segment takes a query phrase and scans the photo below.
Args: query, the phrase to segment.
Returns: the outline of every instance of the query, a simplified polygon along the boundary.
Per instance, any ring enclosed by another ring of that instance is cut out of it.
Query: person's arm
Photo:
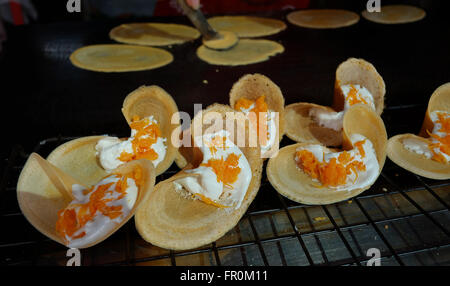
[[[195,9],[199,9],[200,5],[200,0],[186,0],[186,2],[191,8]]]

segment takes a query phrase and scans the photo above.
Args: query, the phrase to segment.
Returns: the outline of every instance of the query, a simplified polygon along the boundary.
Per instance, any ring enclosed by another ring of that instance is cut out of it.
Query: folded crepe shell
[[[344,109],[345,99],[340,87],[343,85],[353,84],[365,87],[372,95],[374,99],[374,103],[377,114],[381,115],[384,108],[385,84],[383,79],[372,64],[362,59],[350,58],[339,65],[336,72],[333,103],[332,108],[310,103],[293,103],[285,107],[286,134],[289,138],[297,142],[314,143],[320,143],[327,146],[340,146],[342,142],[342,137],[341,132],[318,124],[309,114],[310,108],[316,108],[338,112]]]
[[[344,98],[340,86],[350,84],[363,86],[372,94],[377,114],[381,115],[384,108],[384,97],[386,92],[384,80],[372,64],[362,59],[350,58],[339,65],[336,71],[336,77],[334,91],[334,95],[333,108],[338,111],[343,110],[344,104]]]
[[[156,174],[159,175],[165,171],[172,165],[177,153],[177,149],[172,141],[172,135],[180,125],[180,121],[178,112],[178,108],[173,98],[163,89],[154,85],[152,86],[141,86],[126,97],[123,103],[122,112],[129,125],[131,124],[133,116],[137,116],[142,119],[143,118],[152,115],[159,125],[161,132],[161,136],[167,139],[165,143],[167,147],[164,160],[160,162],[156,168]]]
[[[295,159],[296,149],[301,146],[311,145],[308,143],[297,143],[280,149],[278,156],[269,160],[266,171],[268,179],[274,188],[282,195],[296,202],[313,205],[328,204],[346,200],[357,195],[370,188],[370,185],[362,188],[351,190],[342,190],[338,191],[332,188],[321,186],[305,173],[297,167]],[[381,172],[386,156],[386,147],[387,137],[385,127],[381,118],[373,111],[367,107],[359,104],[351,107],[345,115],[343,125],[343,141],[344,149],[349,149],[351,144],[348,138],[353,134],[361,134],[371,141],[375,150],[379,165],[379,172]]]
[[[389,139],[387,147],[387,154],[390,159],[399,166],[411,172],[424,177],[437,180],[450,179],[450,163],[441,163],[427,158],[423,155],[407,150],[402,143],[406,139],[414,139],[422,141],[425,143],[429,143],[429,133],[433,132],[434,125],[430,117],[430,114],[435,111],[443,111],[450,112],[450,83],[446,83],[435,90],[429,101],[424,120],[419,136],[412,134],[403,134],[394,136]]]
[[[96,183],[108,174],[103,168],[98,161],[95,147],[98,141],[106,137],[104,136],[90,136],[86,137],[83,137],[69,141],[57,147],[48,155],[47,160],[59,169],[68,174],[80,182],[82,182],[88,185],[93,185]]]
[[[254,101],[259,97],[263,95],[265,96],[265,102],[267,103],[268,109],[277,112],[279,116],[278,121],[278,137],[280,142],[285,132],[285,99],[279,87],[274,82],[264,75],[258,74],[248,74],[243,76],[233,85],[229,95],[230,99],[230,105],[233,109],[239,99],[243,98]]]
[[[286,133],[287,137],[296,142],[311,143],[322,144],[326,146],[339,146],[342,142],[342,132],[319,125],[309,114],[310,110],[314,108],[322,109],[330,112],[334,111],[332,108],[311,103],[292,103],[294,104],[287,105],[285,109]]]
[[[56,231],[56,222],[58,219],[58,211],[65,208],[71,202],[71,198],[65,196],[63,191],[54,182],[45,170],[45,160],[33,152],[30,156],[20,174],[17,186],[17,197],[20,208],[26,219],[40,232],[51,239],[61,244],[65,245],[63,240]],[[104,234],[102,237],[95,241],[91,241],[79,248],[86,248],[99,243],[109,237],[132,217],[141,203],[150,193],[153,189],[155,181],[155,174],[153,165],[147,160],[136,160],[123,165],[116,169],[113,173],[126,174],[138,166],[143,170],[143,182],[139,189],[138,195],[134,205],[128,216],[124,218],[122,222],[109,232]],[[50,163],[46,163],[52,168],[56,169],[59,174],[65,173]],[[92,185],[80,180],[82,186],[88,186]],[[63,176],[69,178],[68,173]],[[76,183],[76,178],[71,180]]]
[[[262,173],[262,161],[259,147],[239,147],[249,163],[253,175],[244,199],[240,207],[236,209],[218,208],[184,196],[175,190],[171,179],[159,183],[137,212],[135,218],[136,227],[140,235],[148,242],[163,248],[178,250],[193,249],[215,241],[236,225],[247,209],[259,190]],[[201,118],[199,114],[205,116],[211,112],[218,112],[223,118],[227,112],[234,113],[235,111],[226,105],[214,104],[195,116],[192,122],[199,122]],[[202,124],[205,132],[209,126]]]

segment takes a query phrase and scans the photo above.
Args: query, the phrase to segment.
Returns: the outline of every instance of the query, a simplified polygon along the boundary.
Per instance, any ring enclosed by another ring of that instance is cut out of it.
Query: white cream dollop
[[[110,176],[100,181],[92,191],[86,194],[85,193],[86,189],[82,186],[74,184],[72,187],[72,191],[74,199],[67,208],[72,208],[76,211],[80,208],[79,205],[88,203],[90,201],[90,197],[100,185],[104,185],[109,183],[113,183],[108,189],[110,192],[107,198],[113,200],[105,204],[108,206],[121,206],[121,215],[113,219],[106,216],[97,210],[93,218],[73,234],[73,237],[76,237],[84,232],[86,234],[79,238],[73,238],[66,235],[65,238],[68,242],[67,246],[73,248],[81,247],[102,238],[106,234],[111,231],[128,216],[136,201],[138,193],[138,188],[133,178],[127,178],[127,184],[126,195],[119,199],[120,193],[115,190],[115,186],[121,176]]]
[[[194,169],[185,171],[188,173],[197,174],[199,176],[191,176],[176,180],[173,182],[175,189],[179,191],[183,189],[195,196],[199,194],[209,199],[222,206],[239,208],[244,198],[250,183],[252,176],[251,168],[245,156],[242,152],[229,138],[229,132],[222,130],[218,132],[195,137],[194,139],[195,145],[199,147],[203,154],[203,159],[202,164],[207,164],[210,159],[225,159],[231,154],[239,155],[238,166],[241,169],[236,181],[229,186],[225,186],[222,182],[218,180],[216,175],[211,167],[207,166],[200,166]],[[208,143],[217,136],[226,138],[224,146],[216,148],[214,152],[208,147]]]
[[[265,111],[263,115],[267,123],[267,139],[266,144],[261,145],[261,153],[263,154],[271,150],[271,149],[274,145],[276,143],[277,135],[276,113],[276,112],[269,109],[266,113]],[[251,105],[246,109],[242,107],[241,106],[240,111],[244,113],[247,116],[254,109],[255,105],[254,103]],[[251,127],[253,128],[257,128],[259,127],[253,126]],[[259,117],[259,114],[255,115]]]
[[[120,155],[124,152],[132,154],[133,152],[132,142],[135,138],[137,130],[131,129],[131,136],[126,140],[122,140],[116,137],[106,137],[98,141],[98,142],[95,148],[98,158],[101,165],[105,170],[109,172],[113,170],[126,162],[119,160]],[[163,161],[166,154],[167,147],[165,143],[167,139],[162,137],[158,137],[156,142],[149,147],[158,154],[158,158],[151,161],[156,168],[160,162]],[[141,119],[143,120],[148,119],[149,122],[147,126],[154,124],[158,124],[156,120],[151,116]],[[142,137],[145,138],[145,135]]]
[[[342,92],[344,96],[344,110],[338,112],[315,107],[311,108],[309,112],[309,116],[312,117],[315,122],[321,126],[332,129],[336,131],[342,130],[343,126],[343,118],[346,111],[350,108],[349,97],[350,92],[353,88],[357,90],[357,98],[365,101],[369,107],[375,110],[375,106],[373,97],[371,93],[364,87],[359,85],[349,85],[340,86]]]
[[[379,174],[379,164],[377,159],[375,150],[371,141],[363,135],[357,134],[350,135],[350,140],[353,146],[357,142],[365,140],[364,144],[361,145],[366,156],[361,156],[357,148],[347,151],[353,159],[351,162],[356,161],[362,162],[365,167],[365,171],[356,171],[357,173],[352,172],[351,174],[347,175],[347,183],[336,187],[331,186],[329,187],[339,191],[344,190],[349,191],[366,187],[374,183]],[[339,152],[333,152],[321,145],[314,144],[298,147],[295,151],[306,150],[312,153],[320,163],[324,162],[329,163],[332,158],[338,158],[343,151]],[[298,158],[296,155],[295,159],[298,163]]]
[[[434,156],[428,146],[428,143],[418,139],[414,138],[406,138],[401,141],[404,147],[404,148],[411,152],[413,152],[420,155],[424,155],[427,159],[430,159]]]
[[[411,152],[413,152],[420,155],[424,155],[427,159],[433,158],[434,154],[440,155],[444,158],[446,162],[450,162],[450,156],[442,151],[438,146],[442,143],[435,137],[432,136],[428,138],[429,143],[423,141],[416,138],[408,138],[401,140],[404,148]],[[432,132],[433,135],[443,138],[449,135],[445,132],[442,132],[442,125],[439,121],[438,114],[441,114],[446,119],[450,118],[450,114],[444,111],[435,111],[430,113],[430,118],[434,125]],[[430,144],[435,144],[436,146],[432,150]]]

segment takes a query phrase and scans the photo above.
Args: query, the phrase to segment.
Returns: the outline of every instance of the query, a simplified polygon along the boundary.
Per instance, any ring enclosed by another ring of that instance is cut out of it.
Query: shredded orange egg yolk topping
[[[440,127],[438,130],[433,130],[433,134],[427,131],[431,137],[431,141],[428,145],[433,155],[432,160],[439,162],[444,163],[448,162],[443,153],[450,156],[450,114],[446,112],[436,112],[437,120],[433,122],[435,125],[439,123]]]
[[[237,181],[239,173],[242,170],[238,167],[240,155],[237,155],[231,152],[224,161],[223,156],[219,159],[212,158],[206,163],[202,163],[201,166],[211,167],[213,171],[217,177],[217,182],[223,182],[224,186],[228,187],[232,189],[232,184]]]
[[[211,141],[207,141],[205,142],[206,146],[210,149],[210,151],[213,155],[217,152],[217,148],[221,148],[225,150],[227,149],[226,142],[227,139],[226,136],[215,136]]]
[[[134,116],[130,125],[131,129],[136,131],[134,138],[131,142],[132,143],[133,153],[131,154],[124,151],[120,154],[119,160],[125,162],[136,160],[144,158],[152,161],[158,159],[158,155],[156,151],[150,147],[157,142],[158,137],[161,137],[161,132],[159,127],[157,123],[152,122],[147,118],[140,120],[138,116]]]
[[[350,106],[360,103],[365,104],[367,105],[368,103],[359,93],[356,87],[352,84],[350,84],[350,90],[346,98],[347,101]]]
[[[103,184],[97,184],[88,189],[83,190],[83,195],[90,197],[86,203],[80,203],[76,201],[70,203],[68,207],[59,211],[56,226],[57,233],[67,242],[67,236],[71,239],[83,238],[86,234],[86,231],[79,232],[88,222],[93,220],[96,215],[101,214],[112,220],[118,218],[124,213],[121,205],[113,205],[112,203],[125,197],[127,194],[128,183],[127,182],[128,178],[133,179],[138,187],[142,184],[142,169],[139,166],[127,175],[112,174],[104,178],[102,181],[108,178],[118,178],[117,182],[111,182]]]
[[[235,109],[239,111],[248,110],[248,112],[253,112],[257,115],[256,118],[256,123],[258,138],[260,138],[262,144],[265,145],[267,140],[269,136],[267,124],[267,120],[260,122],[259,113],[262,112],[268,112],[268,106],[265,100],[265,96],[263,94],[262,96],[258,97],[255,101],[244,98],[240,98],[236,103],[234,107]],[[266,130],[268,136],[264,136],[262,138],[259,134],[260,130]],[[260,129],[260,124],[264,124],[265,125],[261,128]]]
[[[327,161],[320,162],[313,153],[307,150],[298,150],[295,155],[297,166],[313,179],[317,180],[325,187],[335,187],[347,184],[348,175],[354,173],[357,179],[358,175],[358,171],[365,171],[366,167],[363,162],[358,160],[347,151],[340,152],[339,156],[336,158],[334,157]],[[362,145],[365,143],[365,140],[355,142],[354,147],[356,147],[357,152],[363,159],[365,156],[365,152]]]

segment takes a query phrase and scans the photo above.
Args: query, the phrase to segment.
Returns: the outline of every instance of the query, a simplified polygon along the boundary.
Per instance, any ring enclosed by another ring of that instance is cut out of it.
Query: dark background
[[[70,14],[65,10],[66,1],[34,1],[41,18],[29,25],[19,26],[7,25],[8,41],[3,44],[3,50],[0,56],[0,94],[2,101],[1,121],[4,125],[2,140],[5,145],[1,150],[0,156],[6,158],[12,147],[18,143],[28,152],[41,140],[56,136],[84,136],[97,134],[118,134],[128,136],[129,129],[120,111],[124,97],[132,91],[142,85],[159,85],[174,97],[180,110],[193,114],[193,103],[202,103],[204,107],[215,102],[228,103],[228,93],[233,83],[246,73],[261,73],[272,79],[281,89],[286,99],[286,104],[302,101],[331,105],[335,70],[340,63],[350,57],[362,58],[374,64],[386,83],[386,109],[383,116],[389,136],[409,132],[416,133],[420,128],[429,97],[438,86],[450,81],[450,38],[449,1],[381,1],[382,4],[399,3],[412,3],[425,9],[428,16],[420,22],[400,25],[383,25],[369,22],[363,18],[355,26],[334,30],[316,30],[297,27],[286,22],[287,11],[273,11],[263,13],[285,21],[289,27],[281,33],[265,38],[277,41],[285,46],[285,52],[262,63],[238,67],[226,67],[209,65],[198,59],[195,52],[201,40],[165,48],[174,54],[174,61],[167,66],[155,70],[124,73],[102,73],[87,71],[74,67],[69,60],[69,55],[78,48],[89,44],[113,43],[108,36],[110,29],[121,23],[132,21],[158,21],[190,24],[185,17],[125,19],[109,19],[101,16],[85,21],[82,15]],[[313,1],[309,7],[320,8],[345,8],[359,13],[365,6],[367,1]]]

